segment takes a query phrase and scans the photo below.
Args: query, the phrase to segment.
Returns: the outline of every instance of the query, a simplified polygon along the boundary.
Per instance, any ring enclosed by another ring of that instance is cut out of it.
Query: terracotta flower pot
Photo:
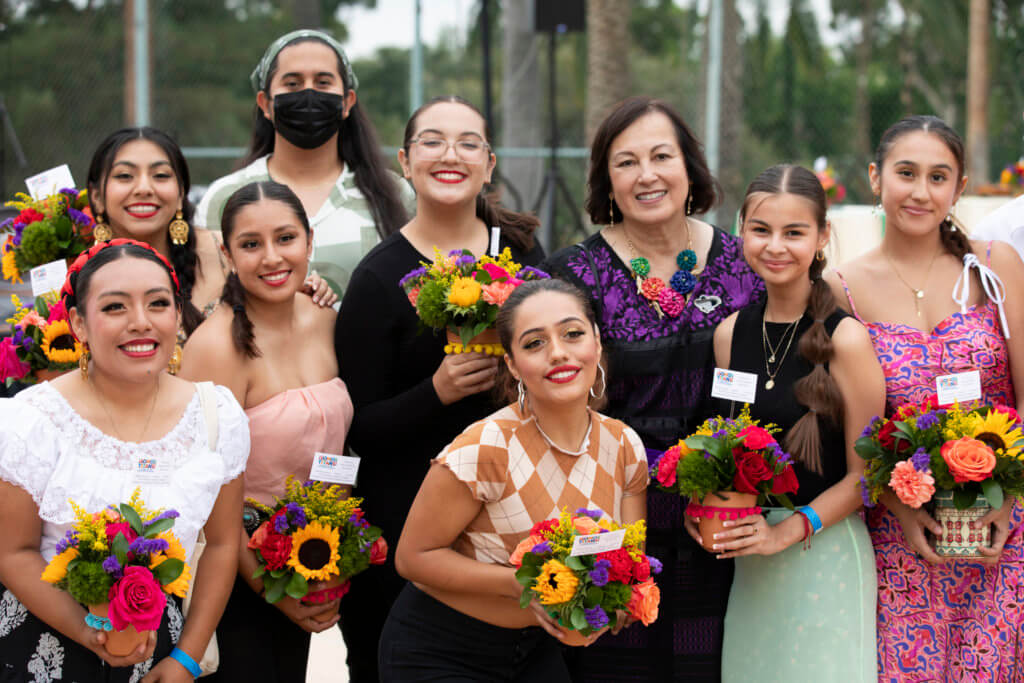
[[[953,493],[949,491],[938,491],[935,495],[935,519],[943,528],[943,533],[935,537],[935,553],[943,557],[972,558],[985,557],[978,552],[980,546],[990,547],[990,525],[982,525],[978,523],[979,519],[990,512],[991,508],[983,496],[979,496],[972,506],[963,510],[956,509],[953,502]]]
[[[593,635],[589,636],[582,635],[579,631],[573,630],[567,630],[565,638],[561,640],[562,644],[572,647],[577,647],[588,646],[597,640],[595,638],[593,641],[589,640]],[[609,627],[606,627],[598,633],[602,634],[607,631]]]
[[[685,514],[698,519],[698,525],[704,548],[709,551],[719,553],[711,547],[715,543],[714,534],[725,530],[724,521],[738,519],[753,514],[759,514],[762,510],[757,505],[757,495],[753,494],[734,492],[718,492],[707,495],[699,504],[689,503]]]
[[[331,602],[342,597],[348,592],[350,585],[349,580],[337,576],[328,581],[315,583],[317,589],[309,592],[301,601],[306,605],[313,605]],[[330,621],[338,613],[339,605],[335,605],[334,607],[312,616],[315,621],[322,622]]]
[[[488,328],[471,339],[469,344],[463,345],[460,336],[451,330],[446,330],[447,342],[445,349],[446,354],[478,352],[499,356],[504,354],[504,350],[501,346],[497,330],[493,328]]]
[[[114,656],[125,656],[130,654],[147,641],[150,631],[139,632],[132,625],[128,625],[126,629],[119,631],[104,631],[106,638],[105,649]],[[87,608],[93,615],[104,618],[108,617],[109,602],[98,605],[91,605]]]

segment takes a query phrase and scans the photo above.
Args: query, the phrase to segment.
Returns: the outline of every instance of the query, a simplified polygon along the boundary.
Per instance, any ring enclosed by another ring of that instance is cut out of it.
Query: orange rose
[[[979,440],[968,437],[963,437],[959,440],[946,442],[941,448],[941,454],[956,482],[981,481],[987,479],[994,469],[996,462],[996,458],[991,448]]]
[[[632,587],[632,593],[626,607],[631,617],[641,621],[647,627],[657,619],[660,600],[660,590],[651,578]]]
[[[587,516],[573,517],[573,525],[576,531],[581,534],[586,535],[600,532],[600,528],[596,522],[591,518]]]
[[[544,537],[537,535],[530,535],[529,537],[521,541],[514,550],[510,557],[510,563],[517,568],[521,566],[523,557],[525,553],[531,551],[534,546],[544,541]]]

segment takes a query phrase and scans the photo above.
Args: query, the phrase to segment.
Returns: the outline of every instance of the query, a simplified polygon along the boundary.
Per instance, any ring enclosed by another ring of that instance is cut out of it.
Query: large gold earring
[[[176,213],[175,217],[168,226],[168,230],[172,243],[179,246],[187,244],[189,234],[189,224],[183,219],[183,215],[180,208]]]
[[[173,352],[168,364],[168,373],[175,376],[180,370],[183,354],[183,350],[181,344],[176,344]]]
[[[95,224],[93,228],[93,235],[95,242],[108,242],[112,237],[112,231],[109,225],[104,222],[104,217],[102,213],[99,213],[96,218]]]
[[[825,260],[825,256],[824,251],[823,249],[819,249],[816,254],[815,259],[820,262]]]
[[[87,344],[79,358],[78,365],[79,363],[79,368],[83,381],[88,381],[88,366],[90,357],[90,353]]]
[[[692,214],[692,207],[693,197],[691,192],[688,196],[686,211],[687,216]]]
[[[609,196],[609,227],[614,226],[614,195],[610,191]]]

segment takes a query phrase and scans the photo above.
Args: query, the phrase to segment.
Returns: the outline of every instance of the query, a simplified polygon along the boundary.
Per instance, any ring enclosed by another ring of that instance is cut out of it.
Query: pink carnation
[[[929,501],[935,492],[934,479],[929,471],[922,472],[917,470],[909,459],[896,463],[890,479],[889,485],[903,503],[911,507],[916,508]]]
[[[488,263],[480,264],[480,268],[486,271],[493,281],[506,280],[511,279],[511,274],[504,269],[494,264]]]
[[[29,326],[44,327],[47,321],[43,319],[41,315],[34,309],[30,309],[17,324],[16,326],[24,330]]]
[[[676,484],[677,466],[678,462],[681,456],[681,452],[679,446],[674,446],[666,451],[658,461],[656,478],[661,485],[665,487],[670,487]]]
[[[49,307],[49,313],[46,322],[48,323],[52,323],[57,320],[68,320],[68,315],[62,299]]]
[[[668,316],[674,318],[680,315],[685,305],[685,298],[673,289],[668,286],[660,291],[658,295],[658,303],[664,313]]]
[[[6,380],[7,378],[20,379],[27,375],[31,368],[29,364],[22,361],[18,358],[16,350],[11,337],[6,337],[0,343],[0,380]]]
[[[503,305],[511,293],[516,289],[516,285],[508,281],[496,281],[489,284],[485,284],[481,286],[483,299],[490,304],[499,306]]]
[[[994,405],[992,411],[1006,415],[1013,423],[1020,423],[1021,419],[1018,413],[1011,407],[1003,405]]]

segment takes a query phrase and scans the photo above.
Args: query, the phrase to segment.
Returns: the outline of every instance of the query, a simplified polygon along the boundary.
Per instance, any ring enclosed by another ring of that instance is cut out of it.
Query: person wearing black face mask
[[[299,197],[309,218],[314,236],[311,270],[325,280],[340,298],[357,263],[379,241],[405,224],[416,203],[410,185],[388,169],[371,123],[362,110],[357,99],[358,80],[341,45],[325,32],[300,30],[281,36],[268,48],[249,79],[257,95],[251,148],[240,169],[213,182],[196,211],[195,224],[218,232],[224,203],[235,190],[249,183],[273,180],[287,185]]]

